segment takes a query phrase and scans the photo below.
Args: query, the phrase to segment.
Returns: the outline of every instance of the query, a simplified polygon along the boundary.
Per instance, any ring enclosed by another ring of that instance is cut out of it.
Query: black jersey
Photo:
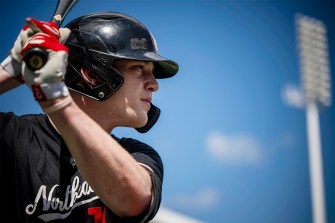
[[[128,138],[117,138],[113,136],[139,163],[147,168],[151,176],[153,184],[153,199],[149,210],[135,218],[120,219],[104,205],[86,181],[82,178],[70,153],[64,141],[54,128],[45,114],[17,116],[12,113],[0,113],[0,172],[1,176],[0,201],[0,222],[18,222],[27,223],[50,222],[92,223],[147,222],[151,220],[157,212],[161,201],[163,167],[161,159],[155,150],[142,142]]]

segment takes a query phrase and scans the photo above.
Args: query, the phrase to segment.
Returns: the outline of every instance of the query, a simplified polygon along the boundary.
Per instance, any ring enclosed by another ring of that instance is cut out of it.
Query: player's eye
[[[144,66],[140,65],[136,65],[132,67],[133,70],[139,72],[141,72],[142,73],[144,69]]]

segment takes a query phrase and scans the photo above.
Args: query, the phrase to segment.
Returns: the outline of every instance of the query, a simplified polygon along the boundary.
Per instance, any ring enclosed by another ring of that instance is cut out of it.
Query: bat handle
[[[33,47],[25,52],[24,59],[26,63],[26,65],[30,70],[35,71],[41,69],[46,63],[48,59],[48,55],[47,51],[43,48],[37,47]],[[62,17],[60,16],[55,16],[52,18],[52,22],[54,22],[58,25],[56,26],[60,26],[62,19]]]
[[[47,51],[43,48],[37,47],[33,47],[26,52],[24,57],[25,59],[26,65],[29,69],[33,71],[41,69],[46,63],[48,59],[48,55]]]
[[[37,47],[33,47],[26,52],[24,56],[26,64],[26,65],[29,69],[33,71],[41,69],[44,66],[48,60],[48,53],[45,49]],[[60,27],[62,23],[64,18],[72,8],[79,0],[58,0],[57,6],[51,21],[56,23],[58,27]]]

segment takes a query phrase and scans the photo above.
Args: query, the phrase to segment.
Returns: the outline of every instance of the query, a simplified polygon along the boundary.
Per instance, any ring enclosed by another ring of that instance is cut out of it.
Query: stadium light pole
[[[330,72],[328,54],[328,46],[326,34],[326,28],[322,21],[297,13],[295,19],[298,51],[300,66],[300,77],[305,99],[308,143],[309,166],[311,187],[311,191],[313,218],[313,223],[322,223],[326,222],[325,198],[323,172],[322,155],[320,135],[319,118],[319,106],[329,106],[331,103],[331,93]]]

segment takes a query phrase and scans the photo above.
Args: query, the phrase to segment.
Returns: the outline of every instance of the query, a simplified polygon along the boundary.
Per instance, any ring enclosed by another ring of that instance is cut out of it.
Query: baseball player
[[[133,17],[121,13],[107,12],[100,12],[82,16],[70,22],[63,28],[58,28],[55,23],[39,21],[33,18],[28,18],[7,58],[0,65],[0,94],[23,84],[28,86],[44,113],[18,116],[13,113],[0,112],[0,167],[2,189],[0,204],[0,217],[11,222],[35,223],[42,222],[100,223],[135,222],[148,222],[154,217],[160,207],[163,176],[163,165],[159,154],[149,145],[131,138],[119,138],[112,134],[113,129],[120,126],[133,128],[143,133],[148,131],[158,119],[161,110],[152,104],[152,94],[160,88],[157,79],[172,77],[178,72],[178,64],[157,54],[157,47],[154,37],[146,27]],[[48,54],[48,61],[41,69],[33,71],[25,62],[25,54],[34,47],[44,48]]]

